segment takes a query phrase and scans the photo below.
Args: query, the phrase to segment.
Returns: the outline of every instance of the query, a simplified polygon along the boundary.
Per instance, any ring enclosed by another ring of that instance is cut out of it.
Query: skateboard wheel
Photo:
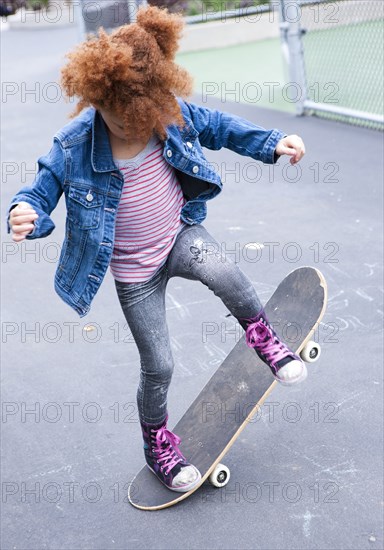
[[[313,341],[308,341],[305,345],[300,353],[302,360],[309,363],[317,361],[319,357],[321,352],[321,348],[319,344]]]
[[[225,486],[228,482],[230,478],[230,471],[228,467],[223,464],[218,463],[214,469],[212,473],[210,474],[209,479],[210,483],[214,486],[217,487],[221,487]]]

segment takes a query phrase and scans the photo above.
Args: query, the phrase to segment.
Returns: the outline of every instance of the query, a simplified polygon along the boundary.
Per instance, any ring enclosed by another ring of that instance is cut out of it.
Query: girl
[[[188,491],[200,482],[200,473],[179,451],[180,439],[167,428],[167,393],[174,367],[165,313],[165,295],[168,279],[176,276],[200,281],[217,295],[245,330],[247,342],[269,366],[277,380],[286,384],[298,383],[306,377],[306,365],[276,335],[266,317],[252,284],[236,265],[219,252],[219,245],[201,224],[206,216],[206,203],[221,191],[222,183],[205,158],[201,147],[217,150],[224,147],[265,163],[275,163],[280,155],[289,154],[293,165],[304,156],[304,144],[298,136],[288,136],[276,129],[266,130],[238,117],[200,107],[182,100],[192,92],[192,80],[188,73],[173,61],[184,22],[181,17],[152,6],[139,11],[136,23],[121,27],[109,36],[103,31],[68,55],[69,60],[62,72],[62,85],[68,96],[79,98],[74,119],[55,135],[51,151],[39,160],[39,171],[31,187],[24,187],[13,199],[9,208],[8,227],[15,241],[45,237],[55,228],[49,215],[64,192],[67,208],[66,233],[55,277],[55,290],[81,316],[85,316],[109,266],[121,306],[140,353],[141,369],[137,400],[147,465],[162,482],[173,491]]]

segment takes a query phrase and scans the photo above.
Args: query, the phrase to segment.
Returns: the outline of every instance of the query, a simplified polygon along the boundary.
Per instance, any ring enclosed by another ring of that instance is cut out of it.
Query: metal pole
[[[134,23],[136,21],[137,13],[138,9],[142,6],[146,6],[148,4],[147,0],[128,0],[128,9],[129,19],[130,23]]]
[[[82,41],[84,40],[86,34],[86,30],[85,21],[83,15],[83,0],[79,0],[75,2],[74,3],[74,15],[77,20],[77,26],[78,30],[79,40]]]
[[[313,102],[315,101],[306,100],[304,106],[306,111],[311,110],[315,111],[319,111],[343,116],[371,122],[379,124],[384,127],[384,116],[382,115],[367,112],[349,108],[345,107],[341,107],[328,104]]]
[[[288,8],[291,13],[301,14],[301,9],[298,1],[286,0],[280,0],[279,8],[282,51],[285,61],[288,66],[288,70],[290,82],[296,84],[300,91],[300,97],[296,103],[296,114],[301,116],[304,112],[304,104],[307,99],[307,89],[305,69],[304,54],[302,39],[303,32],[300,22],[300,17],[288,17]]]

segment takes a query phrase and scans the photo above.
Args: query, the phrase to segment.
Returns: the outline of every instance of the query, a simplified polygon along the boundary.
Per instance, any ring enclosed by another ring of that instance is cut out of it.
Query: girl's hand
[[[34,228],[34,221],[38,218],[38,214],[35,211],[32,206],[25,202],[20,202],[16,207],[11,210],[9,222],[11,228],[12,234],[12,238],[15,242],[19,242],[24,240],[28,234],[32,232]]]
[[[305,153],[305,148],[304,144],[302,140],[299,136],[295,135],[290,135],[280,140],[277,145],[275,151],[276,154],[281,155],[287,154],[287,155],[291,156],[290,163],[293,165],[301,160]]]

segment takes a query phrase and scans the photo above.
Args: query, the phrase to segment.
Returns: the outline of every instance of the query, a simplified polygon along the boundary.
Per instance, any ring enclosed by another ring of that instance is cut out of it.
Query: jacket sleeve
[[[275,154],[275,149],[278,142],[288,134],[277,129],[267,130],[254,124],[249,121],[237,116],[228,113],[201,107],[191,103],[183,102],[182,107],[184,113],[186,108],[195,128],[198,132],[201,145],[209,149],[217,150],[223,147],[227,148],[241,155],[250,157],[267,164],[272,164],[278,161],[279,156]]]
[[[28,239],[33,239],[45,237],[51,234],[55,227],[54,223],[50,217],[51,213],[56,206],[63,191],[63,184],[65,176],[65,159],[64,152],[59,142],[55,140],[51,150],[47,155],[43,156],[38,159],[38,172],[34,180],[30,186],[23,187],[13,198],[8,208],[7,223],[7,233],[11,231],[9,220],[10,212],[19,202],[24,201],[31,205],[39,216],[34,223],[35,226],[32,232],[25,237]]]

